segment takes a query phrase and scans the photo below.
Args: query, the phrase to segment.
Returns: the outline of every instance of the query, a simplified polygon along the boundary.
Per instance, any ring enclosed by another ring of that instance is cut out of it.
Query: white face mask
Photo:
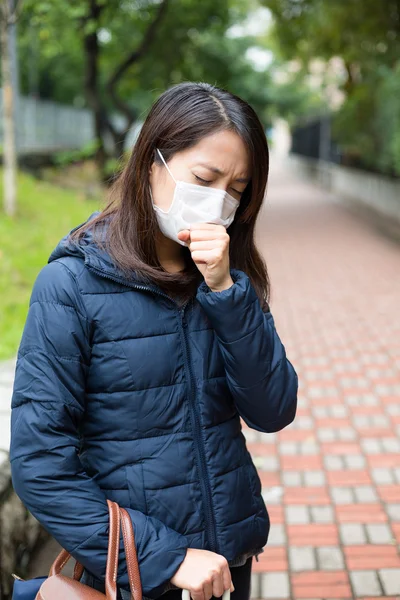
[[[225,191],[217,189],[175,180],[160,151],[156,149],[169,173],[176,184],[172,202],[168,211],[164,211],[153,203],[153,207],[156,212],[159,226],[164,235],[186,247],[187,243],[180,240],[177,235],[181,230],[189,229],[191,224],[198,223],[209,223],[221,225],[227,228],[232,222],[240,202]]]

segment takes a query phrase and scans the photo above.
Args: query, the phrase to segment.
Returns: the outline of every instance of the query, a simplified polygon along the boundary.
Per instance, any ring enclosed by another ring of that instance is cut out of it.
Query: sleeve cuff
[[[234,283],[231,287],[225,290],[217,292],[213,292],[204,281],[198,288],[196,297],[205,312],[218,336],[221,340],[227,343],[233,342],[243,337],[261,325],[263,318],[263,314],[259,304],[258,297],[251,283],[249,277],[242,271],[231,268],[230,273]]]

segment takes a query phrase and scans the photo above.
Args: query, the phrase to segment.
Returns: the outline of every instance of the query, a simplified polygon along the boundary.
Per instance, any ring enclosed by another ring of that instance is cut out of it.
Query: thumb
[[[187,229],[183,229],[185,230],[181,230],[178,234],[178,237],[181,241],[186,242],[190,242],[190,231]]]

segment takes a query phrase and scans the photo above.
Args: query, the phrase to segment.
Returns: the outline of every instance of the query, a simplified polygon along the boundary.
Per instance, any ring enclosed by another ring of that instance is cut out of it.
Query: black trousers
[[[232,580],[235,590],[231,595],[231,600],[249,600],[251,591],[251,578],[252,558],[251,556],[243,566],[231,568],[231,572]],[[182,596],[182,590],[172,590],[167,592],[160,597],[160,600],[181,600]]]
[[[250,600],[251,584],[251,578],[252,558],[251,556],[243,566],[231,568],[231,574],[233,583],[235,590],[231,595],[231,600]],[[81,582],[104,593],[104,584],[97,580],[87,571],[85,569],[81,579]],[[181,600],[182,596],[182,591],[177,589],[167,592],[160,597],[160,600]],[[118,591],[118,600],[123,600],[130,599],[130,593],[124,590],[120,589]]]

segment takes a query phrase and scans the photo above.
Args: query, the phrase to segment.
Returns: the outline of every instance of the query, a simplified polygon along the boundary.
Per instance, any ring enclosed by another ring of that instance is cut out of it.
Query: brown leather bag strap
[[[135,540],[134,532],[131,520],[128,513],[125,509],[120,507],[119,509],[124,543],[127,567],[129,578],[131,595],[133,600],[142,600],[142,590],[139,566],[138,561]]]
[[[49,573],[49,577],[50,576],[58,575],[71,557],[71,556],[64,548],[58,555],[51,566]]]
[[[119,552],[120,526],[120,516],[118,504],[107,499],[107,502],[109,510],[109,539],[107,560],[105,584],[105,588],[107,600],[117,600],[117,576]]]

